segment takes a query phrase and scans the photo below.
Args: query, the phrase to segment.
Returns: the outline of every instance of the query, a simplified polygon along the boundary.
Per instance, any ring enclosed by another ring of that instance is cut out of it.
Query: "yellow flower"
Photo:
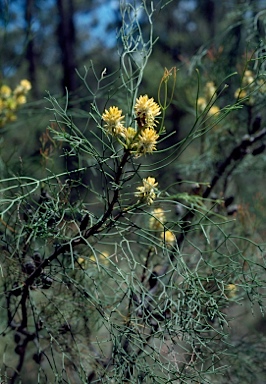
[[[148,177],[147,179],[143,179],[143,185],[138,187],[137,188],[137,192],[135,192],[135,196],[139,198],[140,200],[144,200],[149,205],[153,203],[153,201],[156,197],[156,187],[158,184],[153,177]]]
[[[9,110],[13,111],[17,109],[17,101],[13,98],[8,98],[10,99],[6,100],[6,106]]]
[[[206,98],[208,101],[209,102],[212,98],[216,98],[216,88],[213,82],[211,81],[212,82],[207,82],[205,86],[205,90],[204,88]]]
[[[123,121],[124,116],[122,116],[122,110],[119,110],[118,107],[112,106],[108,110],[106,109],[102,116],[103,121],[106,123],[104,126],[109,134],[116,135],[122,134],[124,130]]]
[[[149,220],[149,228],[152,230],[157,230],[162,229],[165,218],[164,211],[160,208],[156,208],[150,213],[153,215]]]
[[[6,85],[2,85],[0,89],[0,93],[2,97],[6,98],[10,97],[11,93],[11,89],[10,87]]]
[[[207,102],[206,98],[202,97],[199,97],[197,101],[197,104],[200,112],[203,112],[207,107]],[[219,113],[220,109],[218,106],[214,105],[207,111],[208,116],[212,116],[218,113]]]
[[[102,252],[102,254],[101,252],[97,258],[100,264],[107,265],[109,261],[108,258],[109,258],[109,254],[106,252]],[[96,263],[96,259],[94,255],[91,255],[90,258],[90,260],[94,262],[95,263]]]
[[[176,240],[176,238],[173,232],[169,230],[166,231],[161,233],[161,237],[164,242],[167,246],[173,246],[175,244]]]
[[[257,83],[259,87],[259,92],[263,94],[264,93],[266,93],[266,85],[265,80],[261,79],[257,81]]]
[[[203,112],[208,107],[211,100],[216,99],[216,88],[214,84],[214,82],[210,81],[211,82],[207,82],[204,88],[204,97],[199,97],[197,101],[197,105],[200,112]],[[219,112],[219,107],[213,105],[209,110],[207,113],[210,117],[211,116]]]
[[[237,286],[234,284],[230,283],[225,286],[225,293],[228,298],[231,299],[235,297],[237,292]]]
[[[235,91],[234,97],[237,99],[241,99],[246,97],[247,95],[247,94],[246,90],[239,88]]]
[[[243,82],[243,86],[245,86],[249,85],[254,82],[254,79],[252,71],[248,70],[247,69],[244,73],[243,79],[242,84]]]
[[[156,151],[156,146],[157,140],[159,136],[153,128],[146,128],[139,134],[137,144],[137,153],[140,154],[152,153],[155,149]]]
[[[207,105],[207,102],[205,98],[203,97],[199,97],[197,101],[198,109],[199,107],[200,112],[203,112],[205,109]]]
[[[21,80],[19,85],[14,89],[14,95],[18,97],[20,95],[24,95],[28,93],[28,92],[31,88],[31,83],[27,80]]]
[[[161,114],[160,107],[154,100],[153,98],[149,98],[148,95],[143,95],[145,96],[141,96],[136,100],[135,107],[136,121],[137,119],[138,126],[140,129],[145,128],[153,128],[158,122],[155,118],[159,115]]]
[[[208,116],[212,116],[218,114],[220,112],[220,108],[217,106],[213,105],[209,110],[208,112]]]
[[[20,105],[25,104],[26,102],[26,98],[25,96],[21,94],[22,95],[19,95],[16,99],[17,104]]]
[[[125,147],[128,148],[132,147],[133,142],[136,137],[137,133],[137,132],[134,128],[130,127],[126,128],[124,128],[122,132],[120,134],[126,141]]]
[[[101,253],[99,257],[102,264],[107,265],[109,261],[109,255],[110,257],[109,253],[104,251],[104,252]]]
[[[89,265],[88,263],[88,259],[87,258],[79,257],[78,257],[76,261],[76,265],[78,268],[82,267],[82,269],[87,269]]]
[[[20,81],[20,84],[22,88],[23,88],[25,93],[26,93],[30,90],[31,90],[32,87],[30,82],[28,80],[24,79]]]

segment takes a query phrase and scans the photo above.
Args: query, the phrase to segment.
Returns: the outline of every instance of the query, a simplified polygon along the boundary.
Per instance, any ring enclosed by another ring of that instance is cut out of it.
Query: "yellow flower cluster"
[[[135,192],[135,196],[139,198],[139,200],[144,202],[148,204],[148,205],[152,204],[154,200],[156,197],[156,188],[158,184],[158,182],[156,182],[155,178],[151,177],[145,178],[142,180],[143,184],[142,186],[137,187],[137,192]]]
[[[108,265],[109,261],[109,253],[104,251],[98,255],[98,262],[102,265]],[[92,265],[92,264],[88,262],[88,259],[84,259],[83,257],[78,257],[77,261],[78,265],[82,265],[85,268]],[[90,262],[91,260],[96,266],[96,259],[94,255],[91,255],[89,258]]]
[[[146,129],[142,130],[138,136],[138,139],[136,145],[136,151],[138,154],[142,154],[151,153],[155,150],[156,150],[156,146],[157,140],[159,136],[154,129],[155,128],[144,128]]]
[[[103,251],[105,252],[99,253],[98,258],[99,263],[103,265],[108,265],[109,261],[109,259],[108,261],[110,255],[108,254],[110,253]],[[90,260],[96,263],[96,259],[94,255],[92,255],[91,257],[90,255]]]
[[[170,247],[174,245],[176,241],[176,238],[173,232],[169,230],[166,231],[161,233],[161,238],[165,244],[165,245]]]
[[[246,89],[242,89],[249,86],[254,83],[254,79],[252,71],[248,70],[247,69],[244,73],[242,80],[242,86],[241,88],[237,88],[234,95],[236,99],[239,99],[246,98],[248,93]]]
[[[121,132],[122,134],[124,128],[123,124],[123,120],[124,116],[122,116],[122,110],[119,110],[117,107],[113,106],[108,109],[110,110],[105,110],[105,111],[102,116],[103,121],[106,123],[104,126],[109,134],[111,134],[115,136],[121,135]]]
[[[156,230],[156,231],[160,230],[163,226],[163,224],[165,221],[166,220],[164,212],[162,208],[155,208],[151,213],[152,215],[149,220],[149,228],[152,230]]]
[[[139,97],[136,101],[134,109],[136,118],[137,126],[136,128],[124,126],[124,115],[122,115],[122,111],[115,106],[112,106],[102,114],[102,118],[105,123],[104,127],[107,133],[117,137],[124,147],[129,150],[137,156],[139,156],[151,153],[156,150],[156,146],[159,136],[155,129],[158,122],[156,119],[161,113],[159,105],[155,102],[153,98],[150,98],[146,95]]]
[[[208,107],[208,105],[212,99],[215,100],[217,96],[216,95],[216,90],[215,86],[213,82],[207,82],[204,88],[204,96],[198,98],[197,103],[199,111],[202,112]],[[220,108],[218,106],[214,105],[212,105],[208,110],[207,114],[208,116],[212,116],[217,114],[220,112]]]
[[[0,87],[0,127],[3,127],[7,122],[15,121],[17,117],[16,112],[21,105],[26,103],[26,96],[31,88],[31,83],[27,80],[20,80],[20,84],[13,90],[8,86],[4,84]]]
[[[152,216],[149,221],[149,227],[151,230],[160,231],[160,235],[161,239],[164,243],[166,246],[170,247],[174,245],[176,241],[176,238],[173,232],[169,230],[164,231],[164,224],[166,220],[166,218],[164,212],[161,208],[156,208],[151,212]]]
[[[138,123],[139,128],[153,128],[157,125],[158,121],[156,119],[157,116],[161,114],[159,105],[155,102],[153,98],[148,98],[148,95],[143,95],[145,96],[140,96],[136,101],[134,110],[135,108],[136,119]]]
[[[225,294],[227,298],[232,299],[236,297],[237,293],[237,286],[234,284],[230,283],[225,286]]]
[[[241,87],[236,89],[234,95],[236,99],[245,99],[240,101],[246,103],[246,104],[251,106],[255,103],[255,99],[253,95],[251,94],[255,91],[253,90],[258,90],[258,92],[264,96],[266,92],[265,80],[256,78],[252,71],[250,70],[245,70],[242,79]]]

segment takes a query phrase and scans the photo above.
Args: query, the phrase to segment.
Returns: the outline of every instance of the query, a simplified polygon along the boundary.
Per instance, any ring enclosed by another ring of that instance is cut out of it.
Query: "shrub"
[[[238,187],[244,180],[248,184],[248,171],[258,164],[257,159],[263,157],[265,130],[258,114],[264,100],[264,75],[259,69],[251,72],[252,58],[245,63],[246,68],[239,74],[240,86],[229,90],[225,82],[237,74],[231,74],[220,84],[197,71],[197,82],[194,76],[185,99],[195,121],[182,138],[168,146],[174,133],[167,130],[167,109],[175,101],[175,90],[178,74],[175,68],[165,70],[158,85],[158,95],[139,94],[144,69],[153,47],[152,22],[148,41],[144,41],[136,10],[129,4],[123,10],[121,66],[119,77],[115,81],[104,71],[99,75],[97,93],[87,83],[88,70],[81,76],[92,100],[89,111],[77,111],[69,105],[68,94],[64,105],[51,95],[47,97],[55,117],[42,139],[42,154],[47,161],[52,154],[44,148],[49,141],[66,160],[67,167],[60,172],[47,171],[44,177],[13,175],[1,180],[1,218],[2,230],[1,283],[3,319],[1,326],[3,353],[2,379],[10,382],[95,383],[200,383],[247,382],[262,379],[265,360],[262,337],[249,332],[243,320],[248,312],[258,305],[263,313],[264,304],[265,268],[261,229],[256,216],[244,202]],[[154,10],[143,2],[141,8],[151,23]],[[247,123],[239,127],[243,114]]]

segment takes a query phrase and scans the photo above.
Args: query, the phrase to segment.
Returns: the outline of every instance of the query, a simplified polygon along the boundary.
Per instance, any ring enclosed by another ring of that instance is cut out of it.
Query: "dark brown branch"
[[[34,333],[26,332],[22,332],[22,334],[26,334],[26,336],[22,343],[18,343],[15,349],[15,351],[19,356],[19,360],[16,368],[14,373],[12,377],[11,376],[10,384],[14,384],[15,383],[17,378],[20,374],[24,361],[26,353],[27,346],[29,342],[34,340],[36,336],[36,334]]]
[[[50,265],[52,261],[56,259],[59,255],[70,251],[75,246],[85,244],[87,239],[97,233],[111,216],[115,206],[118,201],[121,185],[121,180],[125,166],[130,155],[130,150],[125,150],[117,170],[116,176],[114,181],[116,186],[112,200],[109,205],[108,208],[101,218],[96,224],[86,231],[85,236],[76,236],[73,241],[62,245],[56,248],[52,254],[41,263],[25,281],[23,287],[19,287],[15,290],[11,291],[7,298],[10,302],[10,295],[15,295],[19,292],[21,292],[21,297],[19,305],[21,308],[21,315],[22,319],[20,324],[16,325],[17,330],[25,333],[24,331],[27,327],[28,323],[27,304],[29,294],[29,290],[35,279],[40,276],[45,268]],[[18,364],[11,380],[11,384],[14,384],[21,371],[24,361],[27,344],[36,336],[34,335],[28,334],[24,340],[23,344],[17,346],[17,352],[20,356]],[[11,321],[13,317],[9,312],[9,326],[12,326]],[[26,250],[24,246],[23,253],[25,256]],[[101,365],[105,365],[104,361]]]
[[[237,162],[240,161],[249,153],[248,150],[254,143],[262,139],[266,134],[266,128],[263,129],[253,136],[245,135],[240,143],[234,148],[226,159],[218,166],[215,174],[211,182],[204,192],[202,196],[203,198],[207,198],[212,190],[219,180],[223,175],[225,171],[228,167],[233,161]]]
[[[96,224],[86,231],[85,236],[74,236],[74,240],[60,246],[55,249],[54,253],[44,260],[35,270],[25,281],[23,291],[33,284],[34,280],[41,275],[43,269],[50,265],[50,263],[54,260],[61,254],[69,252],[72,248],[82,244],[86,244],[86,239],[96,234],[110,217],[112,214],[114,207],[118,200],[120,191],[120,183],[124,168],[130,155],[130,151],[126,150],[122,158],[118,168],[114,182],[116,186],[112,200],[109,205],[108,208],[102,217]]]
[[[241,142],[233,148],[231,152],[225,160],[218,166],[212,179],[210,183],[202,195],[203,198],[207,198],[217,183],[234,160],[235,163],[242,161],[249,152],[249,148],[255,143],[263,138],[266,134],[266,128],[264,128],[256,134],[252,136],[246,135],[243,137]],[[181,227],[182,231],[177,240],[178,247],[181,247],[185,238],[186,234],[188,233],[191,228],[191,222],[195,214],[196,213],[190,209],[183,218]]]

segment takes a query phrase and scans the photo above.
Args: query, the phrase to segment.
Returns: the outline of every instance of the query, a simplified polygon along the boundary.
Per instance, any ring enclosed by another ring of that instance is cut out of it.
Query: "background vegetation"
[[[265,183],[265,12],[262,1],[235,0],[224,2],[205,0],[141,1],[15,0],[0,2],[0,124],[1,128],[0,157],[0,219],[1,241],[0,271],[1,307],[0,333],[1,381],[8,383],[265,383]]]

